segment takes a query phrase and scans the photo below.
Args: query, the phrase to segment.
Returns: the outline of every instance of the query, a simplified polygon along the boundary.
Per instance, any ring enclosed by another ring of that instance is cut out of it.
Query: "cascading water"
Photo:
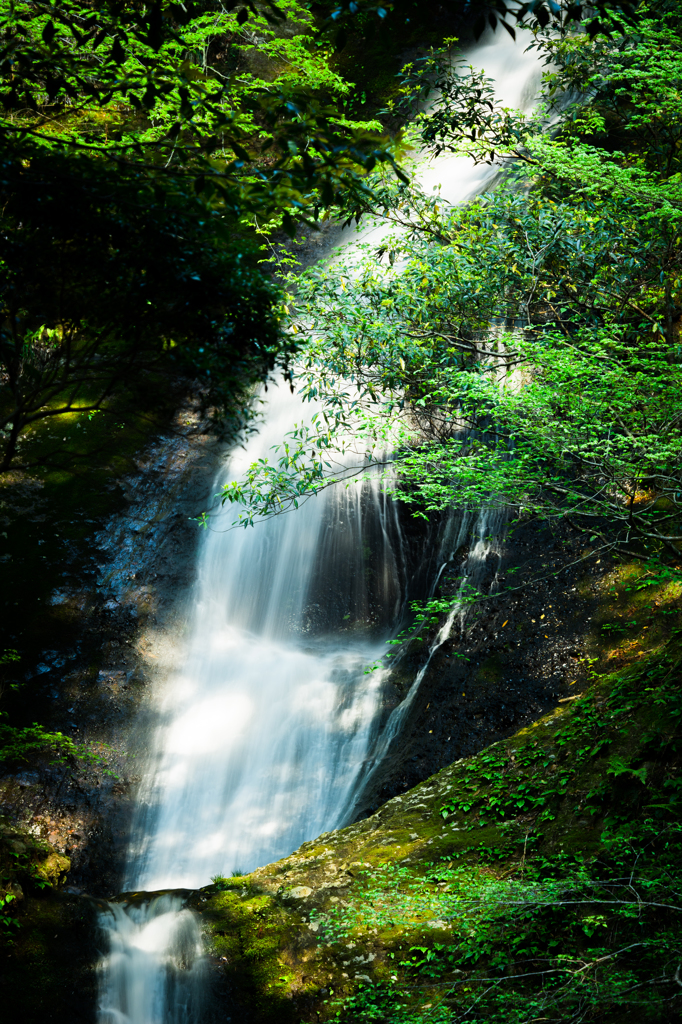
[[[181,898],[171,895],[161,895],[148,902],[144,901],[136,905],[112,904],[101,919],[100,926],[108,942],[109,954],[102,966],[104,987],[99,1020],[120,1024],[191,1024],[200,1019],[205,987],[205,977],[200,929],[192,912],[183,908]]]
[[[141,787],[125,882],[128,891],[202,886],[214,875],[248,870],[289,853],[302,842],[344,823],[360,781],[397,733],[427,666],[422,669],[407,697],[378,737],[383,671],[364,672],[382,651],[405,601],[405,569],[399,520],[378,479],[329,489],[294,512],[247,530],[229,530],[229,511],[203,539],[189,625],[186,659],[161,694],[147,775]],[[101,916],[101,930],[109,950],[101,965],[99,1024],[193,1024],[201,1018],[202,960],[198,925],[177,894],[113,904]],[[470,58],[496,80],[501,97],[510,105],[525,106],[532,101],[539,72],[536,58],[523,59],[518,47],[501,35],[479,46]],[[299,398],[276,388],[269,398],[264,425],[219,475],[215,488],[267,453],[305,413]],[[455,203],[484,188],[497,170],[450,156],[419,169],[424,187],[442,182],[442,196]],[[441,544],[444,565],[469,535],[475,538],[463,572],[470,583],[495,549],[489,538],[501,528],[484,510],[474,522],[471,517],[453,516]],[[448,636],[458,613],[455,608],[431,652]],[[373,229],[363,231],[363,241],[373,241]]]
[[[405,569],[397,511],[375,476],[353,486],[333,488],[303,504],[296,513],[280,516],[254,529],[230,529],[231,513],[218,516],[204,539],[193,597],[187,654],[183,668],[171,677],[160,700],[149,773],[141,788],[127,869],[126,888],[148,891],[205,885],[213,875],[244,871],[286,855],[306,840],[337,826],[348,812],[357,780],[374,743],[384,673],[364,671],[384,651],[384,641],[401,611],[405,590]],[[112,904],[101,925],[111,952],[102,965],[100,1022],[141,1024],[182,1021],[170,1004],[181,994],[188,1023],[199,1014],[200,945],[195,921],[178,898],[164,897],[148,903]],[[228,461],[229,476],[238,477],[303,417],[302,403],[284,387],[270,391],[265,425]],[[223,468],[214,483],[217,491],[228,476]]]
[[[463,631],[466,627],[469,608],[467,594],[496,591],[498,571],[502,553],[502,542],[508,518],[505,509],[483,509],[476,513],[453,510],[448,520],[439,549],[440,566],[431,588],[432,597],[443,572],[470,538],[472,542],[468,554],[460,568],[460,582],[457,597],[445,621],[431,643],[424,663],[418,672],[405,698],[391,714],[376,744],[372,759],[367,761],[362,786],[370,785],[375,769],[379,768],[391,745],[400,735],[405,720],[418,695],[421,683],[436,652],[450,637],[457,626]]]
[[[404,587],[396,509],[381,491],[379,478],[351,488],[334,488],[264,526],[228,530],[232,514],[223,514],[205,538],[195,590],[188,655],[184,667],[170,681],[160,713],[153,770],[141,792],[127,882],[140,888],[197,887],[217,874],[250,869],[285,855],[305,840],[339,824],[349,800],[358,768],[370,749],[382,674],[363,671],[381,652],[383,638],[400,611]],[[301,412],[301,403],[283,387],[270,396],[266,424],[229,463],[230,476],[238,477],[257,459],[265,456]],[[216,481],[216,488],[226,481],[224,469]]]

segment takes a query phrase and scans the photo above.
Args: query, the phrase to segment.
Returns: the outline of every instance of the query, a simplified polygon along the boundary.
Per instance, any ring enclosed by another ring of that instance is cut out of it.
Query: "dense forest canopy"
[[[408,0],[391,3],[214,3],[89,4],[86,0],[64,0],[48,5],[23,0],[0,5],[0,148],[4,229],[0,243],[1,317],[0,472],[23,466],[18,440],[29,427],[67,412],[107,410],[124,396],[129,407],[148,407],[181,376],[192,384],[203,408],[214,410],[213,423],[238,427],[248,415],[248,389],[278,363],[286,368],[292,340],[276,325],[275,292],[259,264],[254,232],[280,227],[293,234],[298,223],[314,223],[324,210],[359,217],[371,202],[369,177],[378,162],[396,168],[394,151],[379,120],[353,116],[358,104],[350,83],[338,71],[337,51],[351,34],[372,36],[385,26],[397,52],[402,32],[426,30],[435,13]],[[477,13],[512,32],[516,19],[563,28],[581,18],[582,5],[533,2],[529,4],[480,6]],[[589,26],[593,34],[612,8],[604,3]],[[455,6],[449,16],[469,17],[468,8]]]
[[[379,160],[392,160],[378,123],[349,120],[340,104],[351,87],[331,66],[332,46],[317,30],[308,9],[293,0],[274,6],[88,4],[68,0],[49,6],[28,2],[5,4],[0,10],[0,146],[3,222],[0,256],[2,295],[0,426],[3,432],[1,470],[23,465],[16,446],[25,428],[68,411],[85,413],[107,408],[116,395],[143,404],[181,375],[195,384],[203,404],[221,424],[229,412],[244,415],[250,386],[286,357],[291,344],[276,326],[273,287],[259,264],[255,230],[282,225],[289,232],[333,205],[353,203],[365,173]]]

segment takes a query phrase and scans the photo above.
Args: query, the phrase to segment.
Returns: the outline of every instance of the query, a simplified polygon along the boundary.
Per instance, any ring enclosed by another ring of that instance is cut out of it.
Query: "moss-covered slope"
[[[677,935],[682,922],[679,784],[682,644],[677,632],[678,584],[638,567],[625,567],[609,575],[591,638],[595,658],[577,695],[528,728],[472,757],[454,764],[363,821],[307,843],[285,860],[241,877],[216,881],[192,899],[206,924],[214,962],[229,980],[233,1018],[258,1022],[324,1020],[405,1022],[470,1020],[515,1022],[538,1020],[677,1021],[681,993]],[[619,667],[598,675],[595,668]]]

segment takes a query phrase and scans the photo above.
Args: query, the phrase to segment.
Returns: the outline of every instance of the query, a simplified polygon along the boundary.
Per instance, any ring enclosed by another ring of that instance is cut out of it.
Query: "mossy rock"
[[[66,876],[71,866],[71,860],[63,854],[53,851],[43,859],[36,862],[34,869],[34,877],[45,881],[52,886],[56,886],[66,880]]]
[[[0,889],[6,890],[13,885],[24,884],[40,889],[46,886],[55,887],[64,882],[72,864],[68,857],[60,853],[51,845],[20,826],[7,820],[0,820]]]

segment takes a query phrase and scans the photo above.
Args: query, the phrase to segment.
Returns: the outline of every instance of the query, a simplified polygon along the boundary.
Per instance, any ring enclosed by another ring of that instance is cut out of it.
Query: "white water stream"
[[[247,871],[285,855],[305,840],[338,825],[348,804],[358,770],[370,747],[381,687],[381,672],[363,672],[382,652],[386,629],[377,637],[378,615],[390,625],[400,613],[404,581],[399,527],[395,508],[381,491],[379,478],[357,486],[333,488],[304,503],[299,509],[252,528],[228,529],[236,513],[230,507],[214,520],[201,548],[186,662],[167,687],[154,754],[154,764],[141,791],[126,885],[147,890],[205,885],[214,874]],[[301,402],[283,386],[270,391],[266,420],[259,432],[230,458],[229,475],[238,478],[257,459],[265,456],[302,415]],[[216,491],[226,478],[222,469],[215,482]]]
[[[326,491],[293,512],[248,529],[228,530],[234,515],[231,509],[214,521],[202,540],[189,621],[185,659],[158,697],[158,724],[150,741],[150,759],[134,822],[125,889],[146,891],[207,885],[213,875],[249,870],[288,854],[303,842],[344,823],[360,782],[396,735],[427,667],[423,667],[404,703],[392,714],[381,736],[377,735],[384,671],[364,672],[384,651],[405,599],[405,561],[398,517],[377,480]],[[101,963],[99,1024],[198,1024],[202,1014],[203,969],[199,925],[176,894],[110,905],[100,921],[108,949]],[[537,91],[538,61],[500,32],[473,50],[469,59],[496,80],[499,95],[508,106],[528,107]],[[229,476],[237,477],[306,416],[301,402],[283,387],[271,390],[262,430],[234,453],[214,483],[216,492]],[[498,169],[446,156],[419,169],[422,186],[442,185],[441,196],[458,203],[486,187]],[[477,521],[455,515],[441,543],[443,567],[471,533],[476,537],[463,571],[471,583],[493,553],[500,526],[483,511]],[[379,224],[354,237],[368,243],[376,242],[386,228]],[[434,643],[432,654],[453,629],[455,610]]]

